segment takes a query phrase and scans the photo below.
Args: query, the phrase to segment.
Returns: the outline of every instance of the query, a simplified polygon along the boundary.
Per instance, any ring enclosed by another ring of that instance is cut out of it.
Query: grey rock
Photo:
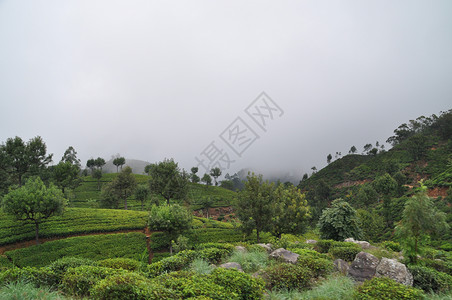
[[[379,264],[376,269],[376,277],[387,277],[407,286],[413,286],[413,277],[405,265],[401,263],[394,259],[382,258]]]
[[[272,244],[266,244],[260,243],[256,245],[263,247],[269,254],[272,250],[271,245]]]
[[[240,264],[239,264],[235,262],[227,262],[229,263],[225,263],[219,266],[219,267],[227,269],[236,269],[240,271],[241,272],[243,272],[243,270]]]
[[[365,241],[355,241],[354,243],[359,245],[362,249],[369,249],[371,246],[369,242]]]
[[[235,246],[235,250],[241,252],[247,252],[247,249],[245,247],[241,246]]]
[[[270,257],[280,259],[284,262],[295,264],[297,261],[299,255],[283,248],[279,248],[271,253],[270,256]]]
[[[345,242],[355,242],[354,238],[348,238],[343,241]]]
[[[379,259],[373,255],[365,252],[361,252],[357,254],[348,271],[348,276],[352,277],[355,281],[364,282],[364,281],[373,278],[376,273],[376,269],[379,263]]]
[[[310,244],[315,244],[318,242],[315,240],[309,239],[305,241],[307,242],[305,243]]]
[[[335,268],[336,272],[337,271],[344,275],[346,275],[349,269],[350,269],[350,264],[345,261],[341,259],[337,259],[333,261]]]

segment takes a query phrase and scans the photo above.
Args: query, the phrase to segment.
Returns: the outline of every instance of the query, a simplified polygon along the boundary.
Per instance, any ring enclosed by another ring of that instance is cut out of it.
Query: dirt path
[[[147,227],[143,229],[127,230],[123,230],[108,232],[97,232],[78,234],[70,235],[62,237],[40,238],[40,244],[50,241],[58,240],[73,237],[83,236],[96,235],[100,235],[111,234],[122,233],[141,232],[146,234],[147,239],[152,234]],[[36,245],[35,239],[32,240],[24,241],[2,246],[0,246],[0,255],[4,255],[5,252],[17,249],[24,248]]]

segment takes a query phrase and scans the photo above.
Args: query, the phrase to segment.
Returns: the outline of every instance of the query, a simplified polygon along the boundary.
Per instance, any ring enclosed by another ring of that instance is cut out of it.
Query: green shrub
[[[333,244],[336,241],[332,240],[319,240],[315,245],[315,250],[316,250],[321,253],[328,253],[330,248]]]
[[[135,271],[139,270],[142,266],[142,264],[138,261],[132,259],[124,258],[113,258],[111,259],[107,259],[99,261],[98,260],[98,265],[102,267],[105,267],[115,269],[122,269],[131,271]]]
[[[259,245],[255,244],[251,244],[253,245],[246,245],[246,249],[250,252],[258,252],[267,253],[267,250],[263,247]]]
[[[407,267],[413,276],[413,286],[421,289],[427,292],[433,292],[437,293],[450,291],[452,288],[452,276],[435,270],[431,268],[417,265],[409,266]]]
[[[245,272],[253,272],[257,271],[266,267],[268,263],[268,253],[264,252],[259,251],[259,252],[254,251],[250,252],[235,251],[232,255],[228,260],[230,262],[235,262],[240,264],[242,268]],[[261,248],[263,247],[257,246]]]
[[[423,264],[428,267],[432,268],[440,272],[442,272],[452,276],[452,261],[446,261],[435,259],[424,259],[420,262]]]
[[[195,273],[184,271],[178,271],[161,275],[153,279],[152,281],[161,285],[168,289],[174,291],[177,297],[184,299],[192,297],[206,296],[212,299],[238,299],[237,294],[230,290],[226,290],[223,286],[216,284],[209,275],[200,275]]]
[[[93,299],[106,300],[113,300],[134,299],[138,300],[169,299],[176,299],[177,297],[175,292],[168,289],[159,284],[150,281],[144,277],[136,273],[126,273],[122,274],[114,275],[105,278],[94,285],[91,289],[90,294]]]
[[[108,268],[104,267],[92,266],[80,266],[75,268],[69,268],[66,272],[63,277],[62,283],[62,287],[64,291],[70,294],[78,296],[88,296],[90,290],[96,283],[105,278],[109,276],[120,274],[127,271],[121,270]]]
[[[400,243],[391,241],[385,241],[381,243],[381,246],[386,249],[391,251],[400,252],[402,249]]]
[[[47,268],[40,268],[26,267],[24,268],[14,268],[6,270],[0,273],[0,285],[12,283],[16,281],[25,281],[31,283],[36,287],[45,286],[52,287],[57,286],[59,282],[59,278],[57,274],[51,270]]]
[[[294,264],[282,263],[280,264],[276,264],[265,269],[265,278],[269,289],[304,289],[310,286],[310,278],[313,277],[313,272],[307,267],[302,264]]]
[[[344,276],[336,276],[328,278],[319,285],[310,290],[303,292],[298,298],[294,297],[291,299],[316,300],[348,300],[353,298],[354,288],[354,284],[353,280],[348,277]]]
[[[197,256],[197,252],[190,250],[186,250],[178,253],[176,255],[165,258],[157,262],[151,264],[146,267],[145,273],[151,278],[155,277],[167,272],[178,271],[183,269],[187,267]]]
[[[321,253],[318,252],[314,250],[309,249],[297,248],[290,248],[286,249],[297,254],[303,257],[321,258],[325,259],[329,259],[331,258],[329,254]]]
[[[329,251],[334,258],[338,259],[342,259],[346,261],[353,261],[358,253],[362,250],[356,247],[339,247],[333,246]]]
[[[225,258],[230,255],[231,251],[227,249],[210,248],[206,248],[195,252],[196,253],[195,257],[200,258],[206,260],[211,263],[216,264],[217,264]]]
[[[56,273],[57,277],[58,275],[61,282],[62,277],[67,270],[67,269],[72,268],[73,268],[85,265],[95,265],[96,263],[90,259],[73,257],[65,257],[55,261],[48,266],[49,269]]]
[[[208,248],[214,248],[227,250],[231,252],[231,253],[234,251],[235,247],[233,244],[227,243],[217,243],[211,242],[209,243],[205,243],[199,244],[194,247],[196,251],[197,250],[200,250]]]
[[[423,299],[423,295],[422,291],[398,283],[391,279],[384,277],[376,277],[367,281],[362,285],[357,288],[353,298],[360,300],[391,299],[391,300],[414,299]]]
[[[215,283],[223,287],[228,291],[230,291],[238,296],[238,299],[249,300],[258,299],[262,299],[263,297],[265,283],[261,279],[255,278],[247,274],[237,271],[239,270],[232,269],[216,268],[210,275],[214,283]]]
[[[28,282],[22,281],[17,281],[8,284],[0,289],[0,299],[5,300],[59,300],[67,299],[61,295],[57,292],[52,291],[48,288],[43,287],[37,288],[32,284]]]
[[[299,256],[297,260],[297,264],[308,268],[313,274],[313,276],[317,277],[320,276],[324,276],[331,273],[334,269],[334,265],[332,261],[328,259],[321,258],[317,258],[306,256]]]

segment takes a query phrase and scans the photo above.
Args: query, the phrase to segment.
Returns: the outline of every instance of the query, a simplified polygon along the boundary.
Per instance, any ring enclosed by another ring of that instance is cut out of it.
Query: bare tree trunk
[[[36,245],[39,245],[39,223],[35,222],[35,233]]]

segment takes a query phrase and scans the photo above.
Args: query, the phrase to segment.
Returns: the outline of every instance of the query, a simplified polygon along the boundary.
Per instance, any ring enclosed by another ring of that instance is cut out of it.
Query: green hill
[[[189,183],[188,202],[192,204],[194,210],[201,208],[198,204],[203,197],[210,197],[214,202],[213,207],[223,207],[230,206],[233,199],[236,195],[236,192],[217,186],[207,186],[194,183]],[[72,207],[99,208],[100,191],[98,188],[98,181],[90,176],[85,176],[79,187],[74,190],[73,197],[70,201],[69,205]],[[134,210],[141,210],[141,204],[133,195],[128,198],[128,208]],[[119,174],[115,173],[110,173],[108,174],[103,174],[100,184],[102,185],[110,182]],[[135,177],[138,184],[147,184],[149,179],[147,175],[134,174]],[[157,198],[160,202],[164,201],[163,197],[154,195],[150,197]],[[145,205],[145,209],[150,208],[151,202],[149,199]]]

